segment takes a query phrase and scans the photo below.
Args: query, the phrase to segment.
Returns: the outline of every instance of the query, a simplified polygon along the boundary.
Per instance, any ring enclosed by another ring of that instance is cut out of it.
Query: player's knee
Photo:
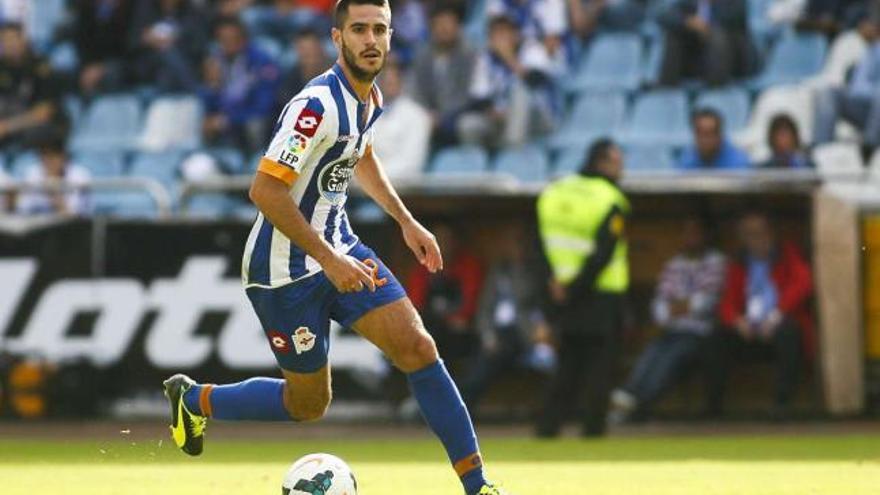
[[[326,389],[321,389],[314,391],[297,391],[287,388],[285,398],[285,405],[289,414],[295,421],[304,422],[308,422],[320,420],[325,414],[332,400],[332,393],[329,387]]]
[[[419,332],[419,334],[409,342],[393,359],[397,367],[402,371],[408,373],[421,369],[436,362],[439,358],[435,342],[431,336],[426,332]]]

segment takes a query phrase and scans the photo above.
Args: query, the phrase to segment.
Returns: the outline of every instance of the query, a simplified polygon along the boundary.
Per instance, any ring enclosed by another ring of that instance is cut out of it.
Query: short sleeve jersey
[[[307,221],[337,252],[346,253],[357,244],[358,238],[352,231],[344,206],[346,202],[349,183],[358,161],[372,142],[374,124],[382,112],[382,95],[374,84],[368,102],[360,102],[339,64],[314,79],[284,107],[279,117],[270,143],[260,163],[259,170],[280,179],[290,186],[290,195]],[[246,243],[242,266],[243,283],[248,287],[279,287],[321,272],[320,265],[279,231],[261,212],[256,219]]]

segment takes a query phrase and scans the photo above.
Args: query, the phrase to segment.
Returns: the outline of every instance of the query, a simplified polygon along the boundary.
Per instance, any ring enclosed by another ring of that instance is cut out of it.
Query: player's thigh
[[[408,298],[404,297],[370,311],[354,322],[353,327],[356,331],[383,351],[399,369],[405,372],[416,371],[437,361],[438,357],[436,347],[433,340],[426,330],[418,313]]]
[[[331,401],[332,391],[330,366],[329,364],[314,372],[304,373],[282,370],[285,382],[284,406],[294,419],[302,421],[311,421],[319,419],[323,416]]]

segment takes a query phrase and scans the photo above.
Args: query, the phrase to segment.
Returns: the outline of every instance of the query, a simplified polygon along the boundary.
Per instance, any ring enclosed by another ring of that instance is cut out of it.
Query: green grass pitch
[[[636,437],[586,441],[575,439],[544,441],[525,439],[488,439],[482,443],[490,474],[517,495],[583,494],[596,495],[832,495],[880,494],[880,435],[835,436],[749,437]],[[276,495],[280,493],[280,480],[287,466],[300,455],[324,451],[341,456],[351,464],[359,480],[361,495],[444,495],[461,493],[437,443],[428,439],[268,441],[210,440],[202,458],[189,458],[174,449],[167,441],[89,441],[13,440],[0,438],[0,492],[4,495]]]

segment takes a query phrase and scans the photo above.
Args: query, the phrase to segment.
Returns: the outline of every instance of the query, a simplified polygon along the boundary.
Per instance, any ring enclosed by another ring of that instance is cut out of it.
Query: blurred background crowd
[[[395,0],[393,52],[381,82],[389,108],[377,129],[377,148],[390,175],[396,179],[490,173],[536,183],[577,169],[588,145],[598,136],[613,136],[624,145],[629,171],[716,169],[817,169],[828,174],[855,173],[880,167],[873,150],[880,141],[880,106],[877,102],[880,57],[877,44],[880,4],[872,0]],[[281,107],[311,78],[329,68],[334,51],[328,35],[333,1],[303,0],[4,0],[0,5],[0,180],[33,182],[63,176],[75,185],[96,177],[149,177],[174,192],[181,180],[251,173]],[[49,211],[147,216],[156,212],[137,196],[106,192],[89,197],[75,192],[62,196],[8,198],[5,207],[21,213]],[[221,197],[197,204],[210,217],[253,213],[243,202]]]
[[[387,109],[377,125],[375,147],[394,183],[443,185],[449,179],[485,177],[536,185],[581,170],[587,159],[622,160],[627,175],[735,171],[746,174],[769,169],[827,177],[880,177],[880,0],[393,0],[393,50],[380,80]],[[0,186],[6,186],[2,207],[9,214],[113,215],[124,218],[156,217],[159,211],[143,193],[87,187],[96,180],[150,179],[172,194],[174,209],[183,209],[178,195],[186,183],[252,174],[282,106],[308,82],[331,66],[335,51],[329,37],[333,0],[0,0]],[[650,325],[659,330],[633,364],[631,376],[617,384],[614,373],[591,373],[605,399],[592,414],[618,422],[646,419],[661,397],[691,372],[698,370],[707,383],[703,414],[714,418],[722,412],[727,372],[740,355],[767,355],[777,369],[774,395],[768,403],[774,417],[787,418],[805,368],[815,354],[811,266],[795,241],[783,238],[770,215],[756,209],[741,214],[723,252],[718,246],[715,220],[698,210],[684,217],[675,256],[665,263],[650,300]],[[433,228],[448,259],[443,275],[431,275],[417,268],[406,277],[407,288],[447,359],[458,363],[463,394],[475,412],[498,378],[513,369],[547,375],[558,365],[548,310],[547,272],[531,230],[514,228],[492,241],[491,260],[468,250],[472,243],[451,224]],[[190,202],[186,211],[212,218],[252,218],[255,211],[241,193],[212,192]],[[601,137],[612,137],[619,154],[591,153],[591,146]],[[73,187],[47,190],[26,187],[55,181]],[[585,424],[585,434],[604,429]]]

